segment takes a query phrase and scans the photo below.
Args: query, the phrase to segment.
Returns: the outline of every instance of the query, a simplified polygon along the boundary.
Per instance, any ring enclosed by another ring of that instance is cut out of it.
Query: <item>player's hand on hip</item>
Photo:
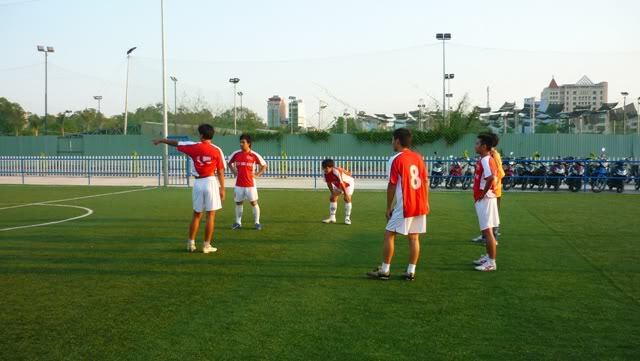
[[[386,214],[386,218],[387,222],[391,217],[393,212],[393,209],[387,209],[386,213],[385,216]]]

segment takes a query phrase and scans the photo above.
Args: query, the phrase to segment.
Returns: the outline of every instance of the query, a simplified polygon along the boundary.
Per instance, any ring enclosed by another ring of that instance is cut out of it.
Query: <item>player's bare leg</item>
[[[235,222],[232,226],[232,229],[239,229],[241,228],[243,212],[243,202],[236,202],[235,211]]]
[[[216,252],[217,250],[215,247],[211,246],[213,236],[215,220],[215,211],[207,211],[206,214],[205,237],[203,252],[206,253]]]
[[[352,197],[346,194],[344,195],[345,207],[345,224],[347,225],[351,225],[351,221],[352,201]]]
[[[262,228],[260,221],[260,208],[257,201],[251,201],[250,203],[252,207],[252,211],[254,218],[254,224],[257,230],[261,230]]]
[[[496,266],[496,254],[497,250],[496,245],[496,240],[491,227],[487,229],[482,231],[486,241],[486,250],[487,254],[486,259],[481,259],[475,262],[480,265],[476,266],[476,270],[481,271],[495,271],[497,267]]]
[[[196,250],[195,241],[196,236],[198,232],[200,222],[202,214],[201,212],[196,212],[194,211],[191,223],[190,222],[189,233],[188,243],[187,247],[188,251],[193,252]]]
[[[336,221],[337,204],[337,200],[339,195],[340,194],[336,192],[332,192],[329,199],[330,200],[329,211],[329,218],[322,221],[324,223],[335,223]]]
[[[384,280],[388,280],[390,276],[390,267],[391,261],[393,257],[395,248],[395,241],[396,233],[387,230],[384,237],[383,254],[383,261],[382,265],[378,268],[366,274],[371,278],[379,279]]]
[[[415,280],[415,270],[419,257],[420,251],[419,234],[408,234],[409,246],[409,261],[408,265],[407,270],[403,277],[406,280]]]

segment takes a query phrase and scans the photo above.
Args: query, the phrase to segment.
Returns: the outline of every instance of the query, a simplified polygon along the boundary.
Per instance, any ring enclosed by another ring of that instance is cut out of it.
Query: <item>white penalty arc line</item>
[[[33,206],[40,205],[44,205],[52,203],[56,203],[70,201],[101,197],[105,196],[123,194],[135,192],[145,191],[155,189],[158,187],[150,187],[152,188],[147,188],[130,190],[115,192],[106,193],[94,195],[84,196],[71,198],[38,202],[23,204],[16,205],[4,207],[0,207],[0,210],[12,209],[17,208]]]
[[[15,230],[20,229],[31,228],[44,226],[57,224],[71,221],[87,217],[93,214],[93,210],[89,208],[78,206],[70,205],[48,204],[40,203],[42,204],[31,204],[33,205],[46,206],[61,207],[74,208],[81,209],[87,212],[79,216],[69,218],[61,220],[36,224],[21,226],[12,227],[0,229],[0,232]]]
[[[105,196],[131,193],[155,189],[158,187],[154,187],[150,188],[146,188],[115,192],[106,193],[94,195],[77,197],[57,200],[53,200],[34,203],[23,204],[5,207],[0,208],[0,210],[12,209],[33,206],[52,206],[74,208],[85,210],[87,212],[82,215],[61,220],[36,224],[21,226],[11,227],[0,229],[0,232],[21,229],[38,227],[63,223],[87,217],[93,214],[93,210],[89,208],[71,205],[64,205],[52,204],[55,203],[93,198]]]

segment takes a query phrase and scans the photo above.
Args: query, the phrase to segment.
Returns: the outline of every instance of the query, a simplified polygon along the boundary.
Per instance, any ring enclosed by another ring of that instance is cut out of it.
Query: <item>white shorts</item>
[[[480,227],[481,230],[485,230],[491,228],[499,227],[500,223],[498,208],[496,198],[488,198],[486,197],[475,203],[476,212],[477,214]]]
[[[195,212],[214,211],[221,209],[222,205],[219,193],[219,184],[216,177],[209,177],[195,180],[192,192],[193,209]]]
[[[393,213],[386,226],[386,230],[404,235],[413,234],[419,234],[426,233],[427,227],[427,222],[426,215],[404,218],[402,209],[394,209]]]
[[[242,187],[236,186],[234,192],[234,202],[241,202],[245,201],[254,202],[258,200],[258,192],[256,187]]]
[[[356,185],[352,182],[346,189],[347,193],[347,195],[352,196],[354,192],[355,186]],[[341,194],[345,193],[341,189],[332,184],[332,188],[334,191],[339,193]]]

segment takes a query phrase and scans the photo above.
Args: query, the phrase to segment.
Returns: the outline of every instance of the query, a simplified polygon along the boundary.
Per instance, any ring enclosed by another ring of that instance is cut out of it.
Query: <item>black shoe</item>
[[[415,273],[411,273],[405,272],[402,277],[404,281],[411,281],[415,280]]]
[[[369,278],[381,280],[389,280],[390,278],[390,273],[384,273],[379,269],[381,268],[377,268],[367,273],[367,275]]]

